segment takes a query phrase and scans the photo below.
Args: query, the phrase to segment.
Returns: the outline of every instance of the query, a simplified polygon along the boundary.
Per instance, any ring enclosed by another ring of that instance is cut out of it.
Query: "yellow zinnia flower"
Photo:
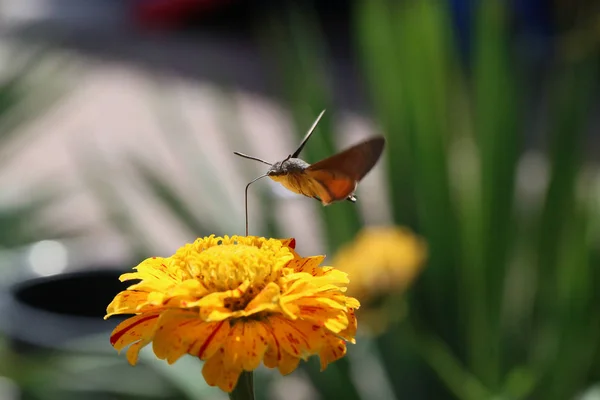
[[[169,258],[148,258],[136,267],[137,272],[121,275],[121,281],[136,279],[142,280],[116,296],[107,309],[107,317],[117,314],[137,314],[118,325],[111,334],[110,342],[119,351],[130,345],[126,355],[129,362],[135,366],[140,349],[152,342],[155,355],[171,364],[187,353],[205,360],[202,372],[208,384],[229,392],[233,390],[242,371],[251,371],[257,368],[261,361],[269,368],[277,367],[282,374],[288,374],[296,368],[301,358],[305,360],[312,355],[319,355],[322,369],[346,354],[346,341],[354,342],[357,324],[354,311],[359,305],[358,300],[344,295],[345,286],[348,282],[347,274],[330,267],[318,267],[324,256],[302,257],[295,253],[295,239],[281,240],[249,236],[217,237],[211,235],[184,246]]]
[[[347,273],[351,279],[348,289],[348,294],[360,299],[363,306],[360,317],[371,329],[375,333],[381,333],[387,326],[391,318],[398,317],[390,315],[390,310],[385,307],[385,298],[395,294],[402,294],[412,283],[421,271],[427,257],[427,247],[425,242],[406,228],[392,226],[388,227],[368,227],[363,229],[352,242],[340,248],[333,260],[332,265]],[[396,302],[392,308],[396,314],[400,309]]]

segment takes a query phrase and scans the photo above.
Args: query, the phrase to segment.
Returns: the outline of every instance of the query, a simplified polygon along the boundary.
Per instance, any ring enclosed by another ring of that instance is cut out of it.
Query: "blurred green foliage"
[[[0,169],[17,157],[20,150],[36,138],[26,135],[18,135],[19,129],[32,122],[53,106],[66,89],[60,79],[55,79],[59,63],[47,62],[45,48],[32,51],[13,54],[8,64],[3,66],[3,76],[0,80]],[[0,250],[10,250],[43,239],[76,235],[81,232],[66,231],[60,227],[52,227],[41,223],[39,217],[43,211],[62,199],[64,195],[64,189],[57,184],[40,184],[32,195],[16,199],[11,188],[5,186],[0,192]]]
[[[377,340],[382,359],[397,398],[520,399],[571,399],[598,380],[600,332],[598,309],[598,241],[589,228],[598,199],[592,186],[582,187],[586,135],[598,91],[598,43],[587,39],[575,53],[564,47],[569,31],[554,40],[552,64],[547,66],[549,73],[542,83],[549,96],[543,100],[547,131],[534,147],[545,153],[549,173],[547,189],[532,206],[526,206],[517,186],[517,174],[534,114],[526,102],[535,97],[511,35],[509,15],[504,2],[492,0],[476,3],[470,56],[465,63],[459,55],[447,3],[438,1],[398,2],[383,0],[357,1],[353,33],[376,121],[387,137],[387,169],[395,224],[410,226],[429,240],[430,264],[410,295],[410,316]],[[294,12],[287,21],[274,21],[270,38],[277,37],[283,85],[301,135],[304,127],[332,97],[329,87],[328,51],[314,19]],[[334,250],[354,236],[361,224],[355,208],[345,204],[323,210],[329,248]],[[305,155],[311,161],[334,153],[332,126],[324,123]],[[342,387],[314,378],[324,398],[355,398],[357,392],[345,384],[349,381],[336,376]],[[348,373],[342,361],[335,373]]]

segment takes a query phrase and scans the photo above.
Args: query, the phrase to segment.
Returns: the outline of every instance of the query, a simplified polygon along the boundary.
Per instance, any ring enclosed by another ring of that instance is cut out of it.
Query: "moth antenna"
[[[306,135],[298,148],[290,157],[297,158],[300,153],[307,142],[311,136],[319,122],[326,110],[324,109],[319,115],[311,127]]]
[[[240,156],[240,157],[256,161],[263,163],[267,165],[272,166],[272,163],[270,163],[266,161],[256,157],[250,156],[236,151],[232,152],[236,155]]]
[[[248,189],[251,184],[263,178],[268,176],[268,174],[264,174],[256,178],[247,184],[245,188],[245,234],[247,237],[249,233],[249,229],[248,204]]]

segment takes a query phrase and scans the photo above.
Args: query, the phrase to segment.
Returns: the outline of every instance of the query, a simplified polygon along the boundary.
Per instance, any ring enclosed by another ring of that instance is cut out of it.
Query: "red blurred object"
[[[208,14],[231,3],[231,0],[139,0],[134,4],[133,15],[134,23],[144,29],[176,29],[182,26],[192,18],[204,14]]]

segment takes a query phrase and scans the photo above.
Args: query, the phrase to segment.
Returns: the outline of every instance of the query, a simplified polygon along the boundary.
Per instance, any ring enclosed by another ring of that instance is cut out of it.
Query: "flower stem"
[[[237,384],[233,391],[229,395],[230,400],[255,400],[254,392],[253,371],[243,371],[240,376]]]

